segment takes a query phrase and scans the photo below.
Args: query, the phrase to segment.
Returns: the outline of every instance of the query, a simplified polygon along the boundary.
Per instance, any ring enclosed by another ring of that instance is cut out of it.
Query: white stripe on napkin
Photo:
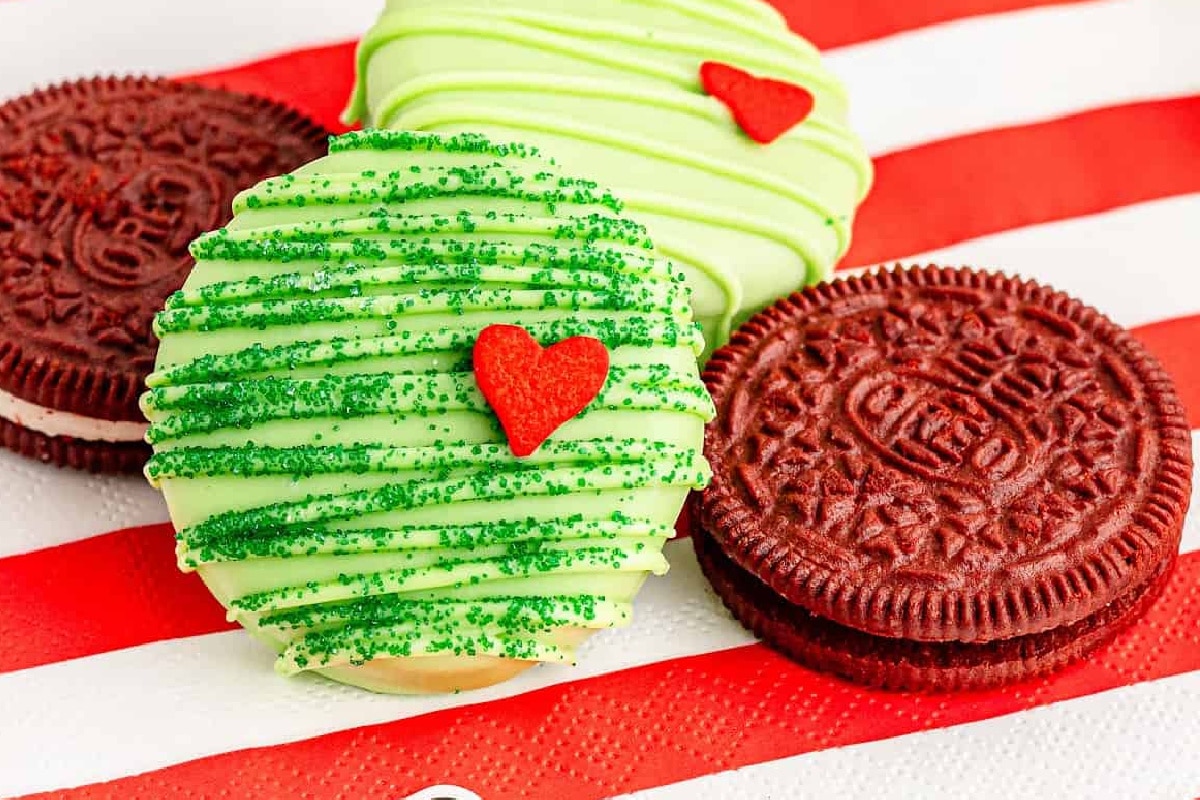
[[[1200,92],[1200,50],[1195,37],[1200,28],[1200,4],[1192,0],[1108,0],[1104,2],[1045,7],[954,22],[829,52],[828,63],[846,83],[851,100],[851,120],[872,154],[877,155],[926,142],[997,127],[1034,122],[1100,107]]]

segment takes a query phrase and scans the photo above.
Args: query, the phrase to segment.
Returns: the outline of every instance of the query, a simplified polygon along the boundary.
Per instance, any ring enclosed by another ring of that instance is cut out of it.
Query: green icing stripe
[[[280,263],[312,262],[327,267],[359,266],[371,262],[427,265],[459,263],[532,265],[548,268],[562,267],[611,273],[622,272],[640,275],[665,277],[677,275],[666,262],[652,258],[649,251],[639,245],[637,249],[604,243],[574,244],[567,242],[540,241],[523,244],[509,242],[452,238],[389,239],[366,242],[306,241],[258,241],[230,236],[198,240],[192,244],[192,251],[212,260],[260,262],[270,260]]]
[[[791,56],[815,62],[819,56],[817,48],[804,39],[790,34],[780,13],[772,6],[759,0],[717,0],[713,3],[702,0],[638,0],[639,4],[646,6],[668,7],[678,13],[755,39],[764,44],[776,44]]]
[[[559,538],[551,540],[532,539],[516,540],[487,545],[475,543],[463,548],[406,548],[382,553],[388,557],[384,568],[360,568],[353,570],[354,574],[362,575],[401,570],[407,575],[424,574],[431,571],[451,571],[481,563],[506,562],[544,555],[553,564],[570,561],[575,553],[595,553],[605,550],[620,551],[625,557],[645,552],[658,552],[664,543],[661,538],[623,534],[611,537],[593,537]],[[343,584],[348,570],[335,573],[327,573],[310,581],[297,580],[287,589],[303,588],[314,582],[323,585]],[[424,594],[418,599],[429,599],[429,593],[444,594],[444,589],[456,587],[456,580],[449,580],[434,587],[426,586],[419,587]],[[260,563],[250,567],[261,571],[266,565]],[[471,586],[478,586],[481,581],[471,581]],[[323,559],[322,563],[328,565],[331,559]],[[263,593],[255,590],[254,595]]]
[[[412,246],[404,237],[419,237],[420,245],[431,245],[433,236],[445,236],[444,245],[462,244],[460,240],[500,234],[537,236],[556,241],[592,245],[598,243],[617,244],[649,250],[652,246],[643,226],[628,219],[595,213],[576,217],[542,217],[505,212],[488,211],[478,214],[464,210],[452,216],[436,214],[396,214],[374,213],[366,217],[297,223],[233,231],[226,229],[203,235],[192,243],[189,250],[195,259],[270,260],[278,256],[284,263],[297,253],[313,253],[308,258],[322,258],[323,244],[333,249],[332,239],[353,237],[349,243],[343,243],[357,258],[383,260]],[[479,246],[485,247],[492,243],[485,240]],[[494,244],[507,244],[502,240]]]
[[[495,142],[480,134],[466,133],[446,135],[407,131],[384,131],[369,129],[330,137],[329,154],[357,151],[403,151],[417,154],[439,152],[451,154],[468,154],[507,159],[540,159],[541,155],[538,149],[522,143]],[[546,163],[554,164],[553,159]]]
[[[386,206],[410,203],[425,199],[475,196],[516,199],[541,204],[553,215],[559,204],[603,206],[618,214],[623,206],[610,192],[597,190],[595,182],[559,175],[543,170],[538,172],[514,170],[498,162],[490,165],[455,166],[424,169],[414,164],[408,171],[393,170],[383,174],[370,170],[357,173],[305,176],[287,175],[267,180],[239,194],[234,201],[233,212],[263,208],[316,205],[352,206],[357,205]]]
[[[850,227],[848,218],[816,192],[760,169],[683,145],[585,121],[566,120],[548,113],[517,112],[505,107],[476,106],[469,109],[447,106],[443,107],[419,107],[407,113],[398,122],[411,127],[433,127],[462,125],[476,119],[479,124],[499,125],[529,133],[552,133],[621,150],[667,163],[707,172],[714,176],[777,195],[781,205],[790,201],[829,221],[830,228],[837,238],[837,253],[839,257],[849,249]],[[738,228],[736,211],[728,222],[729,229]]]
[[[473,373],[451,373],[425,376],[360,375],[327,377],[313,381],[269,380],[237,385],[230,393],[231,402],[220,407],[190,409],[187,413],[170,415],[150,424],[145,441],[158,444],[192,435],[227,429],[248,429],[268,421],[284,419],[349,419],[382,414],[427,416],[465,410],[491,416],[493,412],[475,382]],[[708,419],[712,414],[712,400],[703,386],[660,386],[609,382],[580,416],[597,411],[649,411],[667,409]]]
[[[708,465],[700,454],[691,454],[685,459],[663,459],[632,465],[611,465],[602,469],[569,467],[543,471],[536,469],[520,472],[483,472],[459,478],[395,483],[376,489],[367,489],[339,495],[322,495],[291,502],[282,502],[246,511],[232,511],[212,516],[195,526],[181,532],[181,540],[190,547],[204,541],[253,535],[256,530],[362,517],[394,511],[477,500],[499,501],[524,496],[562,496],[574,493],[662,486],[704,488],[710,476]]]
[[[364,394],[386,395],[386,400],[400,402],[409,396],[431,397],[469,392],[476,382],[470,370],[446,371],[421,375],[378,374],[327,375],[319,378],[303,379],[269,376],[263,379],[199,384],[178,384],[152,389],[144,394],[141,400],[142,409],[155,421],[164,417],[161,412],[174,411],[224,412],[230,410],[244,410],[245,405],[291,409],[295,405],[344,409]],[[625,384],[644,389],[671,388],[694,394],[697,387],[689,375],[666,364],[648,363],[610,367],[607,382],[611,386]]]
[[[632,87],[618,79],[567,76],[534,72],[520,72],[464,70],[412,78],[401,83],[380,101],[374,115],[377,124],[387,125],[406,114],[405,107],[424,98],[432,98],[443,92],[507,91],[518,85],[522,91],[642,105],[648,109],[662,108],[685,114],[710,125],[725,124],[729,110],[706,95],[653,86]],[[826,107],[822,104],[806,120],[806,124],[786,134],[788,138],[816,145],[842,160],[857,174],[862,185],[869,185],[871,178],[870,166],[863,157],[862,149],[843,120],[825,113]]]
[[[281,370],[367,361],[371,359],[434,353],[469,351],[485,324],[474,323],[467,317],[459,327],[416,332],[404,329],[386,337],[362,339],[333,339],[317,342],[299,342],[293,345],[266,347],[256,344],[231,354],[222,355],[206,354],[180,366],[157,370],[147,378],[147,386],[155,387],[224,381]],[[684,347],[698,355],[704,345],[697,326],[670,321],[660,322],[644,317],[626,317],[618,319],[569,319],[528,324],[524,326],[539,342],[548,345],[572,336],[591,336],[600,340],[611,350],[623,346],[654,347]]]
[[[611,627],[628,622],[633,604],[613,602],[597,595],[578,595],[527,597],[494,597],[484,600],[412,599],[404,595],[378,595],[346,602],[288,609],[265,614],[258,621],[263,627],[301,630],[348,624],[359,626],[390,624],[440,628],[465,622],[475,626],[499,629],[507,635],[541,633],[566,624],[583,624],[593,627]]]
[[[566,649],[537,637],[523,637],[507,638],[486,629],[469,628],[431,633],[413,630],[408,626],[386,626],[372,629],[348,628],[330,632],[316,632],[289,643],[276,661],[275,670],[281,674],[290,676],[306,670],[348,665],[358,666],[376,658],[399,658],[436,655],[483,656],[555,663],[573,663],[574,654]]]
[[[311,273],[294,272],[265,279],[253,275],[245,280],[217,282],[197,289],[177,291],[166,300],[167,311],[194,307],[300,297],[353,297],[421,285],[427,288],[449,288],[459,284],[480,285],[521,285],[532,288],[559,289],[582,289],[615,293],[638,293],[647,285],[644,277],[624,273],[568,268],[550,268],[508,265],[485,265],[476,262],[461,264],[436,263],[390,267],[352,265],[334,270],[321,269]]]
[[[316,609],[301,608],[268,614],[260,620],[261,626],[308,632],[290,644],[281,656],[277,667],[286,674],[334,663],[362,663],[382,655],[397,657],[443,653],[491,655],[501,657],[546,660],[568,660],[568,654],[542,641],[541,637],[560,627],[570,625],[592,628],[607,628],[627,624],[632,615],[632,604],[612,602],[592,595],[505,598],[498,597],[484,601],[412,600],[384,595],[346,603],[324,605]]]
[[[160,337],[168,333],[198,330],[209,331],[231,328],[265,329],[269,327],[363,320],[385,320],[391,328],[397,326],[397,317],[442,314],[464,315],[476,311],[503,312],[529,310],[561,309],[567,312],[598,311],[649,313],[663,311],[682,318],[689,312],[685,290],[674,284],[643,284],[622,292],[606,292],[540,289],[489,289],[474,287],[463,289],[419,289],[403,294],[365,295],[337,298],[272,299],[241,304],[225,304],[167,310],[159,313],[154,322],[154,331]]]
[[[493,581],[549,575],[583,575],[591,573],[634,572],[666,573],[669,564],[657,549],[645,547],[641,549],[599,545],[585,541],[560,543],[533,553],[492,559],[441,562],[430,565],[361,574],[343,574],[330,581],[311,581],[302,585],[249,594],[235,599],[230,603],[233,609],[252,612],[271,611],[307,606],[314,602],[329,603],[370,596],[474,585]]]
[[[178,554],[181,569],[190,571],[204,564],[255,559],[324,555],[347,555],[417,549],[467,549],[507,544],[518,541],[539,540],[553,542],[580,539],[612,540],[621,536],[666,539],[674,535],[674,528],[642,519],[631,518],[617,511],[610,519],[588,519],[581,515],[453,525],[408,525],[366,528],[338,527],[347,523],[316,524],[264,529],[240,537],[229,537],[189,544],[181,539]]]
[[[363,474],[371,472],[424,471],[434,475],[442,471],[470,467],[484,467],[498,471],[597,463],[635,463],[651,459],[688,457],[688,450],[648,439],[611,439],[605,440],[548,441],[533,456],[518,458],[503,443],[388,447],[382,445],[261,447],[251,445],[213,448],[185,448],[157,453],[146,467],[146,474],[154,483],[167,478],[189,478],[234,475],[244,477],[270,475],[289,475],[297,478],[330,473]]]

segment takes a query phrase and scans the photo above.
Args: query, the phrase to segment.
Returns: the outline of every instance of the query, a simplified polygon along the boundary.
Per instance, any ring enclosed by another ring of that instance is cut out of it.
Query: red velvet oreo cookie
[[[760,635],[802,661],[880,685],[937,688],[994,684],[1051,669],[1098,645],[1141,611],[1173,563],[1190,493],[1191,455],[1189,427],[1168,376],[1132,336],[1097,312],[1054,290],[997,274],[932,267],[888,272],[821,285],[787,298],[749,321],[710,362],[704,375],[719,411],[706,433],[706,453],[714,469],[713,483],[694,502],[700,560],[727,605]]]
[[[291,170],[323,154],[328,133],[293,110],[259,98],[170,81],[140,78],[103,78],[54,86],[0,105],[0,440],[5,446],[44,461],[101,471],[136,471],[150,454],[137,433],[143,421],[136,401],[156,355],[150,320],[169,294],[181,286],[193,263],[187,249],[191,239],[228,221],[234,194],[262,179]]]

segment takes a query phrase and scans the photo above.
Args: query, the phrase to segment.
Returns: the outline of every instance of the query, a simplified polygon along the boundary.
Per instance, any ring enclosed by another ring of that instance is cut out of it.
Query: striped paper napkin
[[[1192,513],[1175,579],[1148,616],[1092,658],[1052,677],[1003,690],[932,697],[865,690],[800,668],[753,641],[708,592],[687,540],[667,545],[673,570],[639,596],[634,626],[594,637],[578,668],[541,667],[504,686],[448,698],[381,697],[316,679],[276,677],[270,653],[230,626],[195,577],[175,571],[171,533],[160,498],[138,479],[100,478],[44,467],[0,451],[0,797],[38,793],[65,798],[399,798],[435,784],[455,783],[490,800],[502,798],[837,798],[1193,798],[1200,794],[1200,524]],[[1198,0],[779,0],[795,28],[821,46],[850,89],[855,125],[876,158],[877,184],[862,210],[845,269],[902,259],[1005,268],[1078,295],[1132,330],[1172,370],[1196,428],[1200,423],[1200,7]],[[48,82],[103,72],[180,75],[284,100],[334,127],[352,80],[353,39],[369,26],[382,0],[0,0],[0,99]]]

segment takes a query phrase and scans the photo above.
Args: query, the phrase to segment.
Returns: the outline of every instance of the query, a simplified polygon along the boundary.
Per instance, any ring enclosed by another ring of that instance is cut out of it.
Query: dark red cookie
[[[696,531],[693,541],[700,567],[727,608],[745,626],[770,645],[801,664],[863,684],[886,689],[944,691],[982,688],[1028,679],[1049,673],[1076,661],[1108,641],[1145,612],[1167,586],[1174,557],[1165,562],[1145,589],[1128,592],[1083,621],[1035,634],[985,643],[925,642],[877,636],[833,623],[783,599],[760,581],[732,562],[705,532]]]
[[[328,133],[293,110],[260,98],[170,81],[144,78],[103,78],[58,85],[0,105],[0,392],[35,406],[101,421],[141,421],[137,400],[156,353],[150,322],[169,294],[181,286],[193,263],[186,249],[193,238],[230,220],[233,195],[263,179],[291,170],[324,154]],[[150,453],[141,442],[93,441],[23,425],[29,408],[0,423],[3,444],[40,460],[102,471],[137,470]]]
[[[848,629],[916,642],[993,642],[1081,625],[1118,600],[1132,608],[1176,553],[1192,480],[1190,436],[1183,410],[1166,373],[1127,332],[1080,302],[1033,283],[982,272],[931,268],[893,271],[821,285],[786,299],[747,322],[708,364],[704,375],[719,413],[706,432],[706,452],[715,472],[712,484],[698,499],[697,519],[730,560],[793,605]]]

